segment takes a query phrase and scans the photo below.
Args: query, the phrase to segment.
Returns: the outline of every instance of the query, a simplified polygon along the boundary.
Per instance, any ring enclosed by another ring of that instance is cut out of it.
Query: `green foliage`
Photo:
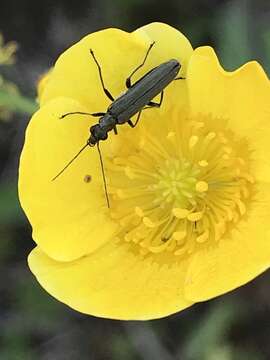
[[[2,184],[0,187],[0,200],[1,198],[0,207],[0,226],[11,225],[12,225],[25,222],[25,217],[24,219],[23,213],[18,201],[17,188],[17,184]]]
[[[27,114],[32,114],[36,111],[38,107],[35,101],[34,101],[23,96],[18,93],[11,92],[10,90],[6,89],[1,89],[0,87],[0,106],[10,111],[15,112]]]

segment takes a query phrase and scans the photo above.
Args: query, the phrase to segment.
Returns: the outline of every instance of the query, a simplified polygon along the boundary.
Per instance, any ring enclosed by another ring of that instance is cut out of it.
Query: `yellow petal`
[[[92,49],[101,67],[105,86],[115,98],[124,91],[126,91],[125,83],[127,78],[137,66],[141,64],[148,49],[150,44],[155,40],[156,42],[145,64],[132,78],[133,83],[154,67],[173,58],[178,59],[182,65],[181,75],[185,73],[188,61],[192,52],[192,47],[186,38],[178,31],[165,24],[154,23],[139,29],[132,33],[127,33],[118,29],[108,29],[93,33],[87,36],[64,52],[57,61],[50,77],[50,81],[46,83],[46,87],[42,91],[40,101],[42,105],[52,99],[60,96],[73,98],[78,101],[83,105],[91,112],[98,112],[106,110],[111,101],[107,98],[102,89],[97,67],[90,53],[90,49]],[[170,98],[171,94],[175,93],[176,88],[182,94],[179,98],[181,103],[186,100],[186,86],[185,81],[179,80],[172,84],[167,88],[162,108],[166,107],[166,98]]]
[[[153,55],[152,59],[158,59],[160,63],[166,61],[169,59],[174,58],[180,61],[181,67],[180,75],[184,77],[186,75],[187,67],[188,63],[193,52],[192,46],[187,38],[178,30],[164,23],[154,22],[137,29],[134,33],[141,36],[145,36],[150,37],[151,41],[155,41],[155,45],[153,49]]]
[[[222,294],[234,289],[246,283],[254,278],[270,267],[270,232],[269,225],[270,203],[270,183],[259,186],[256,198],[250,206],[248,213],[248,217],[237,223],[236,227],[215,245],[211,245],[193,254],[190,266],[188,270],[185,282],[185,294],[187,298],[194,302],[203,301]]]
[[[114,225],[108,218],[106,202],[103,186],[97,149],[87,147],[82,153],[61,176],[54,181],[52,179],[86,143],[89,133],[89,127],[94,120],[90,117],[77,115],[59,119],[61,115],[71,111],[84,111],[85,109],[78,103],[69,99],[60,98],[52,101],[38,111],[33,117],[27,129],[25,142],[20,162],[19,175],[19,195],[22,206],[28,217],[33,229],[33,238],[46,253],[53,258],[65,261],[75,259],[92,251],[107,241],[114,229]],[[102,225],[106,219],[106,226]]]
[[[177,59],[181,63],[181,68],[178,76],[186,77],[188,63],[193,52],[192,46],[187,38],[178,30],[164,23],[154,22],[137,29],[133,34],[134,34],[143,38],[149,38],[151,42],[155,41],[155,44],[152,50],[151,56],[147,62],[148,70],[163,62],[173,59]],[[173,82],[165,89],[163,105],[160,110],[165,112],[167,102],[172,106],[180,108],[186,105],[188,100],[187,101],[186,80],[178,80]],[[146,68],[144,68],[142,72],[138,72],[138,78],[142,76],[145,72]]]
[[[33,250],[29,257],[29,266],[39,282],[50,294],[71,307],[81,312],[97,316],[115,319],[129,320],[143,320],[163,317],[176,312],[190,306],[191,302],[185,300],[183,296],[183,282],[187,265],[185,261],[174,262],[168,261],[168,263],[161,261],[159,255],[142,257],[131,244],[115,244],[111,242],[90,255],[69,263],[57,262],[46,256],[38,247]]]
[[[42,74],[38,82],[37,87],[38,96],[38,100],[40,100],[43,92],[47,85],[49,81],[52,70],[51,68],[47,73]]]
[[[254,128],[250,129],[249,133],[246,137],[249,141],[252,161],[251,172],[253,176],[257,181],[268,182],[270,181],[270,141],[269,143],[270,135],[270,98],[269,100],[269,115],[267,119],[262,118],[262,119]],[[258,118],[260,115],[258,113]]]
[[[240,68],[232,72],[228,72],[223,69],[219,63],[214,50],[210,47],[199,47],[193,53],[189,63],[187,76],[191,108],[193,112],[206,114],[210,113],[215,117],[228,119],[228,126],[237,133],[244,135],[245,129],[249,130],[258,124],[262,120],[269,116],[270,85],[269,80],[260,65],[254,61],[247,63]]]
[[[103,92],[98,72],[98,69],[90,53],[90,49],[92,49],[102,69],[105,85],[115,98],[125,89],[125,81],[128,76],[140,62],[151,43],[118,29],[106,29],[88,35],[64,52],[57,61],[52,72],[50,80],[42,94],[41,101],[42,105],[52,99],[60,96],[73,98],[79,101],[92,112],[102,111],[106,109],[110,101]]]
[[[227,119],[228,128],[234,132],[237,136],[246,138],[248,144],[254,160],[253,169],[253,175],[258,179],[264,181],[270,181],[270,164],[269,160],[270,152],[269,140],[270,128],[270,82],[260,65],[254,61],[250,62],[233,72],[226,72],[220,65],[213,49],[209,47],[200,47],[194,51],[188,66],[187,80],[187,84],[189,91],[190,106],[193,113],[198,113],[211,114],[216,118]],[[219,126],[223,126],[222,122]]]

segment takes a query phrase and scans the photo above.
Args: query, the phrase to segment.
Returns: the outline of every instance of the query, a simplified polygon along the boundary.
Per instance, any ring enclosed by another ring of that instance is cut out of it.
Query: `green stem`
[[[6,91],[2,90],[0,90],[0,106],[2,106],[12,111],[20,113],[33,114],[38,108],[38,104],[33,100],[25,97],[19,94],[12,94]]]

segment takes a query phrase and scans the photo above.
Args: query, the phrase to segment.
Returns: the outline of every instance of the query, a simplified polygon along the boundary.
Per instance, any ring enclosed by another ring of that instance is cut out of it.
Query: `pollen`
[[[222,119],[214,119],[210,116],[199,116],[192,118],[187,117],[182,114],[173,114],[170,123],[170,128],[163,126],[148,129],[142,126],[127,143],[122,140],[123,155],[105,160],[108,164],[109,193],[112,198],[111,211],[112,217],[120,222],[116,237],[125,241],[133,242],[142,256],[152,253],[158,254],[165,253],[170,253],[178,258],[182,256],[188,256],[196,250],[206,246],[210,246],[218,242],[244,219],[249,210],[255,179],[251,173],[248,146],[243,140],[236,137],[231,130],[226,128],[226,120],[222,126],[223,132],[219,130]]]

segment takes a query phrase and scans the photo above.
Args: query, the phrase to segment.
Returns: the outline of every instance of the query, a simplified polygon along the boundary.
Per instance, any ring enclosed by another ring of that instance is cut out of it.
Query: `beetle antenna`
[[[103,180],[104,187],[106,198],[108,208],[110,208],[110,204],[108,194],[106,180],[104,166],[101,153],[99,145],[99,142],[97,142],[97,147],[99,155],[101,168]]]
[[[66,165],[51,181],[53,181],[57,179],[71,164],[83,151],[87,146],[89,146],[88,142],[87,144],[82,147],[79,151]]]

